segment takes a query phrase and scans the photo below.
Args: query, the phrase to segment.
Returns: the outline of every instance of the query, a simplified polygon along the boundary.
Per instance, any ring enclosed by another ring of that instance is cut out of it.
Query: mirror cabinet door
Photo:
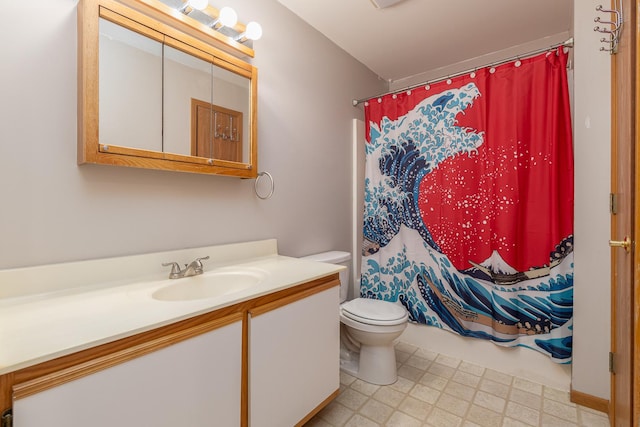
[[[99,118],[100,144],[110,146],[123,146],[136,149],[162,151],[162,42],[147,36],[100,18],[99,29]],[[162,35],[156,34],[161,39]]]
[[[164,151],[168,153],[210,158],[210,150],[202,150],[196,154],[192,147],[192,123],[196,127],[195,131],[206,142],[209,138],[211,125],[211,118],[195,111],[196,117],[193,116],[192,105],[195,100],[205,105],[210,105],[212,101],[213,81],[212,76],[213,60],[211,56],[198,52],[186,45],[168,39],[164,46],[164,71],[163,98],[164,120]]]
[[[250,163],[249,132],[250,107],[251,103],[251,82],[249,78],[218,66],[213,67],[213,121],[214,129],[213,148],[214,158],[222,160],[246,163]]]

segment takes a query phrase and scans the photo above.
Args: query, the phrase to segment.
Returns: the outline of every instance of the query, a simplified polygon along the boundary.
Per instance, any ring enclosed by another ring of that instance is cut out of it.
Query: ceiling
[[[391,82],[493,53],[526,46],[535,40],[569,36],[572,26],[573,0],[403,0],[387,8],[377,9],[370,0],[277,0],[282,4],[319,31],[382,78]]]

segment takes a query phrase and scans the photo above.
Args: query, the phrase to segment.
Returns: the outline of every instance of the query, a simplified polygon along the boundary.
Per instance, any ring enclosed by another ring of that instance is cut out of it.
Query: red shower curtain
[[[409,311],[412,320],[451,329],[464,335],[479,336],[507,345],[523,345],[537,348],[564,362],[570,361],[573,275],[572,261],[573,229],[573,166],[571,120],[566,70],[567,53],[560,50],[490,68],[484,68],[460,77],[367,101],[365,108],[367,131],[367,179],[365,217],[365,253],[363,260],[362,292],[364,296],[402,302]],[[408,256],[413,273],[398,281],[398,273],[385,275],[383,266],[399,259],[398,247]],[[399,246],[403,228],[416,231],[430,254],[420,256],[414,242],[404,242]],[[493,332],[486,332],[486,319],[481,327],[476,324],[479,315],[492,317]],[[429,259],[435,259],[433,253],[445,256],[446,262],[437,261],[439,272],[433,274]],[[535,339],[523,340],[525,335],[538,335]]]

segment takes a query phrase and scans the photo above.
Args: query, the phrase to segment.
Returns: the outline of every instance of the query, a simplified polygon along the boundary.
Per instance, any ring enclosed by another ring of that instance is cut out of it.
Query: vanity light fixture
[[[247,40],[257,40],[261,38],[262,34],[262,28],[260,24],[254,21],[248,23],[244,32],[235,37],[235,40],[241,43],[245,42]]]
[[[182,6],[178,9],[181,13],[188,14],[192,9],[202,10],[206,9],[208,5],[208,0],[189,0],[185,2],[184,2]],[[189,12],[186,11],[189,9]]]
[[[201,24],[211,29],[217,33],[215,37],[221,36],[231,42],[235,42],[236,48],[243,52],[252,50],[252,42],[261,38],[263,33],[262,27],[259,23],[252,21],[245,25],[238,22],[238,16],[235,10],[228,6],[223,7],[219,10],[209,5],[209,0],[156,0],[174,10],[178,11]],[[136,0],[146,2],[153,0]],[[238,47],[238,43],[244,45]],[[251,52],[250,56],[254,57]]]
[[[218,30],[223,27],[234,27],[238,20],[237,13],[231,7],[225,6],[220,11],[218,16],[210,25],[211,28]]]

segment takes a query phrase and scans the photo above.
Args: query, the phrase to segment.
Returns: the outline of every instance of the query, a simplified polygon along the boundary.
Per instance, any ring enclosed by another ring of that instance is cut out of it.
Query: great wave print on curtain
[[[560,49],[396,94],[371,99],[364,105],[367,130],[363,261],[361,275],[361,296],[397,302],[407,309],[411,321],[441,328],[466,336],[487,339],[504,346],[523,346],[543,352],[559,363],[571,363],[573,304],[573,163],[570,108],[566,71],[567,54]]]

